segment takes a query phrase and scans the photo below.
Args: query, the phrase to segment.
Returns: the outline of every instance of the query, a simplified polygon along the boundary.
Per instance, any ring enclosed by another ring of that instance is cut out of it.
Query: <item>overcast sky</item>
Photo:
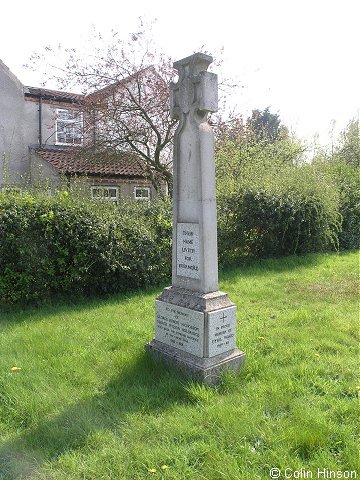
[[[359,43],[360,0],[246,0],[210,2],[190,0],[177,1],[139,0],[127,2],[116,0],[102,0],[98,2],[66,0],[56,2],[34,0],[30,2],[3,2],[1,7],[0,58],[25,85],[39,86],[43,79],[22,67],[34,51],[40,51],[45,44],[59,44],[77,47],[85,43],[93,24],[97,30],[105,33],[113,29],[125,36],[136,29],[138,16],[157,20],[153,29],[155,41],[174,61],[187,56],[203,45],[208,52],[215,52],[224,47],[222,70],[225,76],[236,78],[243,87],[232,98],[233,106],[246,117],[252,109],[270,107],[271,111],[279,114],[283,122],[300,136],[310,139],[318,132],[322,144],[328,143],[331,121],[336,120],[335,132],[344,128],[350,119],[359,115],[360,103],[360,80]]]

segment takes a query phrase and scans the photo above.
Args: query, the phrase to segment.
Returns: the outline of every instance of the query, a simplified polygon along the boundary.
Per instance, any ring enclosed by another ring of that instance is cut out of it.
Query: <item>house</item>
[[[147,200],[157,195],[150,179],[149,170],[139,156],[122,152],[114,154],[101,152],[94,148],[92,135],[84,134],[84,126],[87,121],[83,108],[86,98],[80,94],[24,86],[0,60],[0,188],[21,188],[28,184],[32,185],[46,181],[49,190],[54,191],[65,180],[69,182],[78,177],[83,177],[88,185],[89,196],[118,200],[122,197],[133,198],[137,200]],[[166,184],[161,182],[161,189],[166,193]]]

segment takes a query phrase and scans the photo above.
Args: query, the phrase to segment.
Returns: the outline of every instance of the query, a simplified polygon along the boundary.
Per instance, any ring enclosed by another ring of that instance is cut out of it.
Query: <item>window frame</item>
[[[55,132],[55,145],[64,146],[82,146],[84,138],[83,139],[84,119],[83,112],[75,109],[67,108],[56,108]],[[67,124],[73,126],[79,125],[81,132],[80,139],[80,143],[75,143],[74,140],[79,137],[72,136],[72,142],[65,142],[59,141],[58,137],[59,133],[58,123]],[[79,115],[79,120],[75,119],[65,119],[59,118],[59,112],[69,112],[73,113],[75,112]]]
[[[91,191],[91,199],[98,200],[115,201],[115,202],[119,201],[120,186],[108,185],[91,185],[90,189]],[[110,189],[115,190],[117,196],[113,197],[111,195],[105,196],[106,195],[100,196],[95,196],[94,193],[95,190],[100,190],[104,191],[107,190],[109,191]]]
[[[17,193],[15,194],[21,193],[22,190],[20,186],[16,185],[8,184],[3,184],[1,185],[0,186],[0,192],[9,193]]]
[[[133,191],[134,199],[137,201],[150,201],[151,199],[151,187],[149,186],[145,186],[137,185],[135,186],[134,187],[134,193]],[[148,196],[146,197],[140,197],[136,196],[136,193],[137,189],[145,190],[148,192]]]

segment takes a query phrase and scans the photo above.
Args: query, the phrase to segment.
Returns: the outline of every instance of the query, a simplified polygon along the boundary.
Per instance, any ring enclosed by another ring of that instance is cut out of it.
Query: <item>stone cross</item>
[[[217,75],[206,71],[213,58],[201,53],[197,53],[174,63],[179,75],[178,82],[170,84],[170,104],[172,117],[178,119],[179,123],[174,138],[174,162],[173,219],[172,286],[164,289],[156,301],[155,326],[155,338],[144,347],[155,358],[180,369],[198,379],[207,383],[215,383],[219,380],[221,372],[226,369],[236,369],[244,362],[245,354],[236,348],[236,307],[224,292],[218,291],[217,234],[214,141],[213,133],[207,119],[209,113],[217,111]]]
[[[212,59],[209,55],[198,53],[174,63],[174,67],[179,71],[179,82],[170,85],[170,98],[171,116],[180,120],[174,139],[174,185],[173,196],[174,200],[173,219],[174,228],[173,235],[173,272],[172,285],[182,287],[204,293],[216,291],[218,287],[217,240],[216,225],[216,202],[214,148],[214,139],[212,130],[207,121],[208,112],[217,112],[217,75],[206,71]]]

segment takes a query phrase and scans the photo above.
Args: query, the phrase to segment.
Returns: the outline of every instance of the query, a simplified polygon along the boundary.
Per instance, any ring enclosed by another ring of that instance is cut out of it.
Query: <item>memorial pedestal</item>
[[[145,348],[156,361],[161,361],[170,366],[174,367],[201,382],[211,385],[217,384],[222,373],[227,370],[238,370],[245,360],[245,353],[240,351],[236,348],[231,351],[209,358],[200,358],[175,348],[153,339],[152,341],[145,345]]]
[[[225,293],[219,291],[203,294],[177,287],[170,287],[165,289],[156,301],[155,338],[145,346],[146,350],[156,359],[173,366],[199,380],[209,384],[215,384],[224,370],[237,370],[245,359],[245,354],[236,348],[236,308]]]

